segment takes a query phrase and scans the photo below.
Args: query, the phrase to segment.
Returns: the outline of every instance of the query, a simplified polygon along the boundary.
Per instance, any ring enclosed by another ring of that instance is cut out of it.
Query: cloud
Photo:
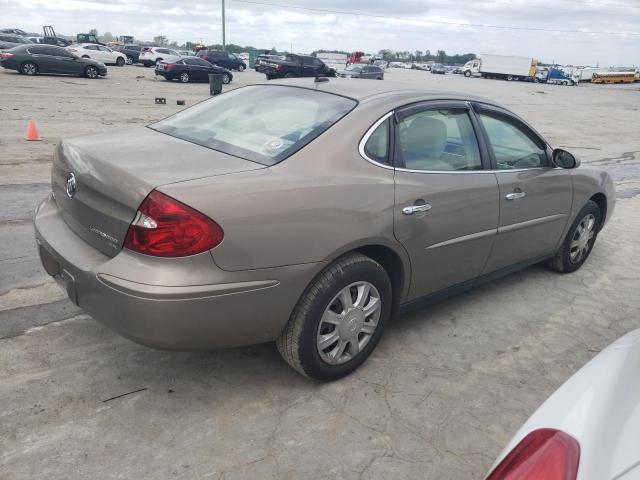
[[[375,52],[383,48],[405,51],[442,49],[450,53],[494,53],[527,55],[548,61],[573,64],[640,65],[640,36],[546,32],[518,28],[604,32],[640,32],[640,3],[636,0],[559,0],[552,2],[541,0],[490,0],[482,1],[460,0],[398,0],[394,2],[382,0],[255,0],[273,5],[258,5],[232,0],[226,0],[227,42],[266,48],[290,49],[292,43],[295,51],[306,52],[321,48]],[[43,24],[52,24],[59,33],[71,35],[94,28],[117,35],[133,35],[137,38],[149,40],[159,34],[181,43],[190,40],[218,44],[221,40],[221,1],[181,0],[0,0],[3,27],[14,27],[40,33]],[[479,25],[501,26],[510,28],[488,28]],[[309,9],[321,9],[335,12],[320,12]],[[301,7],[287,9],[281,5]]]

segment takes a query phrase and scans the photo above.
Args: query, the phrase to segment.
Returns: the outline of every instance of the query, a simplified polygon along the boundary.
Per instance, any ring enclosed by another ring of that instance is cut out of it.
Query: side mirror
[[[577,168],[580,164],[579,160],[575,158],[573,154],[565,150],[557,148],[553,150],[552,158],[554,164],[558,167],[566,169],[572,169]]]

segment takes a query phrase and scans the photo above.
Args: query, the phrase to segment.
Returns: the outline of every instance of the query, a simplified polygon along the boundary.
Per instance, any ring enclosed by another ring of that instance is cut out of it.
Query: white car
[[[115,51],[105,46],[96,44],[84,43],[80,44],[73,44],[65,48],[82,58],[89,58],[107,64],[114,64],[118,66],[124,66],[126,62],[126,55],[120,52]]]
[[[141,63],[147,67],[154,65],[162,61],[169,63],[173,63],[181,59],[182,57],[178,51],[162,47],[145,47],[139,57],[139,63]]]
[[[486,480],[530,479],[535,480],[640,480],[640,328],[622,337],[601,352],[549,397],[516,434],[498,458]]]

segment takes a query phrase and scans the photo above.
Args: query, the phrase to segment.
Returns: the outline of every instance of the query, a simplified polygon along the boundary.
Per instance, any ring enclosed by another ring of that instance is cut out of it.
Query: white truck
[[[466,77],[477,76],[488,78],[492,78],[505,79],[509,81],[529,81],[533,80],[536,74],[536,70],[537,60],[533,58],[516,56],[482,54],[477,58],[466,63],[463,68],[463,73]]]

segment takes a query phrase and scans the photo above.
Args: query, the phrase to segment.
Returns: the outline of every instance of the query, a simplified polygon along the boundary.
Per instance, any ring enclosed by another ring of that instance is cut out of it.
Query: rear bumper
[[[65,289],[70,299],[95,319],[134,341],[151,347],[172,350],[202,350],[260,343],[274,340],[283,329],[302,291],[323,265],[309,264],[240,272],[226,272],[216,266],[209,252],[180,259],[159,259],[123,250],[113,258],[106,256],[92,247],[70,230],[62,218],[53,197],[49,197],[37,209],[35,221],[35,233],[43,266]]]

